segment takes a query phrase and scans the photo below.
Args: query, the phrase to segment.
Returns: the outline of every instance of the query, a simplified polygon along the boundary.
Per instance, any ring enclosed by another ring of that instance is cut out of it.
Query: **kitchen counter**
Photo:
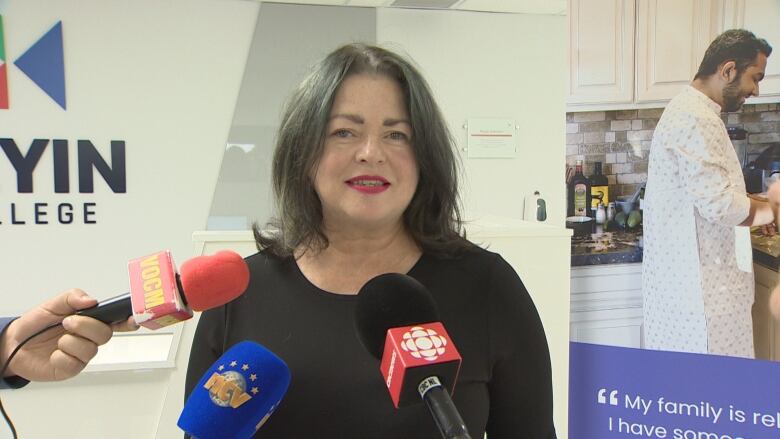
[[[572,236],[571,247],[571,266],[581,266],[607,264],[637,263],[642,261],[642,227],[632,230],[620,230],[608,232],[593,233],[584,237]],[[780,248],[780,239],[778,244]]]
[[[760,233],[759,228],[754,228],[751,232],[751,239],[753,250],[753,259],[754,263],[759,264],[774,271],[779,271],[778,268],[780,265],[780,235],[770,236],[765,236]]]
[[[584,237],[572,237],[571,244],[571,266],[580,266],[642,262],[642,232],[641,228],[633,231],[621,231],[593,233]],[[775,271],[780,273],[780,233],[772,237],[764,236],[760,233],[759,228],[754,228],[751,233],[754,262]]]

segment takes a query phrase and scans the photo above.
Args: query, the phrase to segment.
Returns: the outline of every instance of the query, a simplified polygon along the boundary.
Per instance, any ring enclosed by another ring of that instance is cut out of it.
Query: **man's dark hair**
[[[720,65],[729,61],[735,61],[738,76],[754,63],[759,53],[763,53],[768,57],[772,52],[772,48],[765,39],[758,38],[752,32],[742,29],[732,29],[724,32],[714,39],[706,51],[697,73],[693,79],[704,78],[716,73]]]

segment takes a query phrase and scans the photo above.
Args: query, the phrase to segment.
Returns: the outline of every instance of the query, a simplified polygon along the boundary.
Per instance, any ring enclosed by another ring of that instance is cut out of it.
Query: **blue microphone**
[[[200,439],[234,438],[238,439],[251,438],[266,421],[278,406],[287,390],[290,382],[290,372],[288,366],[278,357],[260,344],[249,341],[242,341],[229,349],[213,364],[200,380],[190,395],[180,416],[177,425],[195,438]]]

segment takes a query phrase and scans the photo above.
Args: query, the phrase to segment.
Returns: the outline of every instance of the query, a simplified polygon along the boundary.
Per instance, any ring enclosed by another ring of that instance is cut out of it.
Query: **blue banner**
[[[569,439],[649,438],[698,439],[780,439],[780,363],[719,356],[635,349],[571,342],[570,349]]]

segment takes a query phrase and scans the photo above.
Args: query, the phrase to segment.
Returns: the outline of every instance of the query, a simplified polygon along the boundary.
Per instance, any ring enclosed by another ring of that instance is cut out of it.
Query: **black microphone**
[[[444,439],[471,439],[465,424],[450,397],[460,368],[461,357],[440,321],[433,297],[425,287],[410,276],[390,272],[376,277],[365,284],[359,292],[355,315],[356,330],[361,343],[374,357],[381,360],[380,368],[394,404],[396,408],[424,401]]]

